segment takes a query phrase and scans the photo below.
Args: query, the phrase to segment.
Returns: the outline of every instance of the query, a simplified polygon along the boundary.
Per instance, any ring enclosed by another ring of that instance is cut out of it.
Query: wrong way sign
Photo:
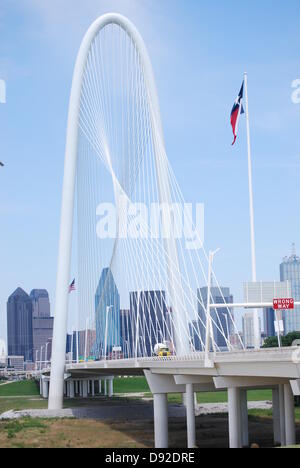
[[[274,310],[293,310],[295,306],[295,302],[293,298],[281,298],[279,299],[274,299],[273,302],[273,306]]]

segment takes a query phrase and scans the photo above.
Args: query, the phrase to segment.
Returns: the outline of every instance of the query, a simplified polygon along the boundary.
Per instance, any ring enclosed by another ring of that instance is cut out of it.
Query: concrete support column
[[[70,381],[67,381],[66,384],[66,395],[69,399],[70,395]]]
[[[87,398],[88,396],[88,382],[89,381],[85,380],[81,383],[83,384],[83,389],[82,394],[83,392],[83,398]]]
[[[48,397],[49,392],[48,381],[45,379],[43,379],[43,398],[47,399]]]
[[[154,394],[154,421],[155,443],[155,448],[168,448],[168,409],[167,394]]]
[[[111,379],[109,379],[109,383],[108,394],[109,398],[112,398],[113,396],[113,378]]]
[[[274,442],[275,446],[281,445],[281,431],[280,410],[280,402],[279,391],[279,387],[275,387],[277,388],[272,389],[272,396],[273,418],[273,424],[274,438]]]
[[[72,399],[76,398],[75,397],[75,384],[73,380],[72,379],[69,383],[69,397]]]
[[[287,446],[295,445],[296,441],[295,418],[295,406],[294,397],[290,383],[284,385],[284,392],[285,414],[285,419],[286,441]]]
[[[91,392],[92,390],[92,397],[96,396],[95,395],[95,382],[96,381],[92,380],[91,384],[92,388]]]
[[[42,397],[43,393],[43,380],[44,379],[40,378],[40,394]]]
[[[281,446],[285,446],[286,444],[286,439],[285,420],[285,411],[284,392],[284,385],[279,385],[279,400],[280,420],[280,425],[281,437],[280,435],[281,441]]]
[[[193,384],[186,384],[186,406],[187,428],[187,442],[188,448],[195,448],[196,446],[196,436],[195,413],[195,400],[194,389]]]
[[[104,396],[107,396],[107,381],[105,378],[104,383]]]
[[[242,443],[242,447],[249,447],[249,428],[248,411],[247,390],[245,389],[241,389],[240,392],[241,417],[241,431]]]
[[[240,393],[240,388],[228,388],[228,402],[229,424],[229,442],[230,448],[241,448],[242,444],[241,437],[241,416]]]
[[[67,394],[67,383],[68,382],[64,381],[64,387],[63,385],[64,391],[64,396],[68,395]]]
[[[79,381],[79,396],[82,397],[83,395],[83,381]]]
[[[103,393],[102,392],[102,382],[103,381],[99,380],[99,394]]]

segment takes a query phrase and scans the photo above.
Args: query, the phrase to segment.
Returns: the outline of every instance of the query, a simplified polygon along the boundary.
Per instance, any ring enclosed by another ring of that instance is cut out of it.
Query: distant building
[[[120,296],[112,273],[109,268],[105,268],[102,272],[96,292],[95,297],[95,312],[96,334],[95,346],[94,347],[93,352],[97,357],[112,353],[112,348],[120,345]]]
[[[244,344],[245,348],[246,348],[250,349],[255,347],[254,330],[254,317],[253,312],[248,312],[243,315],[243,320],[242,318],[243,324],[243,334]],[[261,320],[259,317],[260,335],[261,337]]]
[[[205,347],[205,342],[201,341],[203,330],[202,332],[200,326],[200,321],[198,320],[193,320],[189,325],[190,340],[191,348],[193,352],[200,352],[204,351]]]
[[[82,360],[85,356],[85,351],[87,358],[92,356],[94,351],[96,338],[96,330],[82,330],[80,331],[73,331],[73,339],[71,335],[70,351],[73,348],[72,354],[73,352],[73,360],[77,360],[77,347],[78,349],[78,358]],[[85,346],[86,336],[87,338],[87,346]]]
[[[170,342],[171,338],[171,333],[170,314],[166,302],[166,296],[165,291],[143,291],[139,292],[130,292],[130,311],[131,319],[133,322],[133,355],[144,356],[142,357],[152,356],[154,350],[154,346],[158,343]]]
[[[41,348],[46,346],[47,342],[52,341],[53,336],[53,332],[54,318],[50,316],[50,307],[49,296],[47,291],[43,289],[35,289],[30,292],[30,297],[32,301],[33,311],[33,360],[37,359],[40,360],[40,356]],[[47,360],[50,360],[51,354],[51,346],[47,345]],[[44,354],[41,359],[44,360]],[[43,353],[46,351],[44,348]]]
[[[133,335],[133,328],[134,326],[132,318],[132,314],[130,310],[120,310],[120,331],[121,341],[122,353],[125,358],[129,358],[134,356],[133,352],[134,348]]]
[[[23,372],[25,369],[24,356],[8,356],[6,365],[7,369],[18,372]]]
[[[39,318],[50,317],[50,308],[49,295],[46,289],[35,289],[31,291],[30,296],[32,300],[33,308],[33,318]]]
[[[214,340],[219,349],[228,347],[226,340],[229,340],[232,330],[232,321],[228,309],[221,308],[219,309],[211,309],[211,316]],[[202,341],[205,344],[206,326],[206,309],[208,290],[207,286],[202,288],[198,289],[197,293],[198,301],[199,328]],[[229,304],[233,303],[233,297],[230,293],[230,289],[225,287],[217,288],[219,287],[212,287],[211,292],[212,300],[214,304],[225,303]],[[195,350],[201,352],[202,348],[199,340],[198,343],[199,349]],[[233,317],[233,312],[230,313]]]
[[[295,250],[295,246],[293,244],[293,251],[291,257],[285,257],[280,265],[280,277],[281,281],[285,281],[289,280],[291,284],[291,290],[292,296],[296,301],[300,301],[300,258],[296,254]],[[295,331],[300,331],[300,307],[295,307],[295,309],[291,314],[291,311],[283,311],[283,317],[285,334]]]
[[[32,301],[29,295],[22,289],[18,288],[9,298],[7,304],[7,325],[8,347],[8,356],[23,356],[25,361],[33,361],[33,335],[32,316],[33,312]]]
[[[276,333],[275,332],[275,312],[273,308],[267,308],[263,310],[264,316],[264,329],[266,337],[274,337]]]

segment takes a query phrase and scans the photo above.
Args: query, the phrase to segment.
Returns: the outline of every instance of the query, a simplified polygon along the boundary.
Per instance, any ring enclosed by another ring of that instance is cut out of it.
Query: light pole
[[[48,357],[48,347],[50,343],[51,342],[47,342],[45,346],[45,364],[47,367]]]
[[[220,251],[219,247],[217,250],[209,252],[208,278],[207,297],[206,323],[206,329],[205,352],[205,367],[212,367],[214,366],[210,359],[210,343],[211,339],[214,350],[215,346],[213,336],[212,324],[211,319],[211,312],[210,308],[211,300],[211,291],[212,275],[212,271],[214,256]]]
[[[36,372],[38,369],[38,359],[37,361],[38,357],[37,359],[38,353],[40,351],[36,350],[36,354],[35,365]]]
[[[72,327],[71,342],[71,363],[73,363],[73,352],[74,336],[74,326]]]
[[[40,370],[42,370],[42,366],[43,362],[42,359],[43,353],[42,349],[43,350],[44,347],[45,349],[45,346],[41,346],[40,351]]]
[[[105,360],[107,360],[107,343],[108,327],[108,317],[109,311],[114,307],[112,304],[111,306],[107,306],[106,311],[106,319],[105,336],[105,344],[104,348],[105,356]]]
[[[88,331],[89,321],[89,317],[87,317],[86,321],[85,338],[85,351],[84,360],[86,363],[87,359],[87,345]]]

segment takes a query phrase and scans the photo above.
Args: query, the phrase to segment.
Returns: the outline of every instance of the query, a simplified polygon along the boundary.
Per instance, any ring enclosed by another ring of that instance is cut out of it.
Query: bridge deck
[[[269,349],[218,353],[212,357],[214,364],[214,368],[207,368],[204,364],[204,354],[200,353],[182,357],[146,358],[100,361],[81,363],[66,364],[66,371],[73,376],[80,375],[88,376],[97,375],[143,375],[145,369],[156,373],[213,376],[241,376],[268,377],[292,379],[300,379],[300,347],[297,348]]]

